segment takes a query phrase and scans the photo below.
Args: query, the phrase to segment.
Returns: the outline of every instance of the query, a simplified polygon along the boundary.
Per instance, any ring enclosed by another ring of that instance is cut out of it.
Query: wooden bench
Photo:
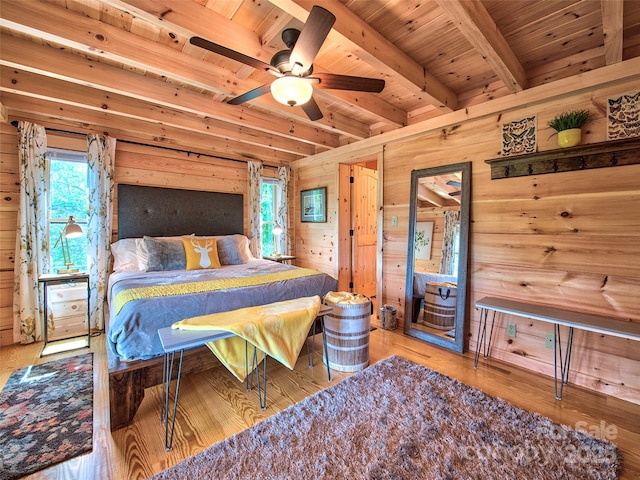
[[[164,403],[161,420],[165,425],[165,447],[167,451],[171,451],[182,371],[184,352],[203,346],[207,343],[235,336],[235,334],[227,331],[219,330],[183,330],[168,327],[157,330],[164,353],[163,374],[163,391]],[[266,370],[267,356],[264,357],[263,366],[262,385],[257,360],[257,348],[253,345],[253,354],[249,355],[249,342],[245,342],[246,347],[245,360],[246,388],[249,392],[253,386],[253,376],[255,372],[259,400],[261,409],[266,409]],[[316,326],[320,319],[323,338],[325,361],[327,368],[328,381],[331,380],[329,362],[327,352],[326,337],[324,333],[324,315],[331,313],[332,307],[322,304],[320,310],[313,323],[309,332],[309,336],[315,335],[317,331]],[[170,386],[171,381],[174,376],[176,380],[175,391],[173,398],[173,411],[169,420]],[[314,349],[310,354],[307,340],[307,352],[309,359],[309,367],[313,366]],[[174,375],[173,366],[175,362],[176,353],[179,353],[177,375]]]
[[[474,367],[477,368],[481,347],[483,351],[483,357],[488,358],[496,313],[500,312],[511,315],[529,318],[554,324],[554,384],[555,396],[559,401],[562,397],[563,389],[568,380],[571,357],[574,328],[602,334],[611,335],[632,340],[640,340],[640,324],[613,318],[570,311],[557,308],[492,297],[485,297],[476,302],[476,307],[481,309],[475,356]],[[569,328],[566,345],[564,351],[561,344],[560,331],[561,325]],[[490,330],[487,337],[487,321],[490,310],[493,313]]]

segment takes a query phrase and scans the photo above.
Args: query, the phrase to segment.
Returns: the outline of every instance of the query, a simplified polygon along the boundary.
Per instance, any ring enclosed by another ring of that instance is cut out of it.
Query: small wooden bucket
[[[353,372],[361,370],[369,365],[369,342],[370,332],[371,302],[369,298],[363,295],[346,292],[329,292],[324,299],[325,304],[332,307],[332,312],[324,316],[324,323],[329,367],[337,371],[348,372]]]
[[[380,325],[382,329],[389,330],[393,330],[397,328],[397,309],[390,305],[385,305],[380,308]]]
[[[424,305],[423,324],[430,327],[443,330],[448,330],[454,328],[455,324],[457,289],[457,285],[452,283],[430,282],[426,284],[425,292]]]

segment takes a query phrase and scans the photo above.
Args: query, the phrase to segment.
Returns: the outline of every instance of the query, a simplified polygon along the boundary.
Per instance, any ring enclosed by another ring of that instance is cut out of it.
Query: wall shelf
[[[626,165],[640,164],[640,137],[584,145],[568,148],[558,149],[530,154],[490,159],[485,161],[491,166],[491,180],[497,179],[590,169]]]

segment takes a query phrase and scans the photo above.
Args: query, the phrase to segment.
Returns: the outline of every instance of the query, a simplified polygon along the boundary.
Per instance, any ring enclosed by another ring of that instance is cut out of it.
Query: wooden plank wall
[[[472,194],[470,239],[469,292],[470,317],[467,322],[470,349],[475,348],[479,313],[473,306],[475,301],[487,295],[516,299],[640,322],[640,165],[543,175],[491,181],[487,160],[501,155],[501,123],[533,115],[538,115],[538,152],[557,148],[546,121],[562,110],[588,108],[595,117],[583,130],[583,144],[606,141],[606,97],[636,90],[638,85],[631,82],[622,83],[567,95],[560,100],[539,102],[466,121],[451,127],[433,129],[406,139],[400,139],[378,146],[384,157],[384,197],[382,302],[398,307],[400,323],[404,322],[404,308],[408,220],[411,170],[466,161],[472,161]],[[576,331],[570,382],[635,402],[640,404],[640,347],[633,341]],[[548,375],[553,375],[553,350],[545,349],[545,333],[554,331],[550,324],[507,316],[498,318],[491,356]],[[323,181],[333,196],[336,187],[330,183],[335,163],[352,161],[371,152],[359,152],[356,145],[340,158],[328,155],[294,163],[294,169],[301,185],[311,184],[323,173]],[[328,227],[314,240],[319,251],[331,249],[335,225]],[[507,320],[518,324],[517,339],[507,339],[505,330]],[[391,218],[398,216],[398,227],[391,226]],[[307,241],[306,232],[299,235]]]
[[[294,194],[291,224],[295,225],[294,244],[296,259],[296,265],[308,268],[313,268],[329,274],[338,280],[338,240],[336,224],[337,220],[339,186],[339,174],[337,166],[318,165],[318,168],[311,167],[302,172],[293,171],[294,187],[292,189]],[[300,191],[327,186],[326,198],[327,202],[327,223],[301,223]]]
[[[150,186],[228,193],[244,194],[245,233],[248,229],[247,166],[245,162],[224,160],[209,156],[122,142],[118,142],[116,149],[116,166],[114,178],[116,185],[120,183]],[[117,197],[114,207],[113,236],[117,239]]]
[[[18,151],[16,129],[7,123],[0,123],[0,347],[13,343],[13,316],[12,311],[14,284],[14,274],[13,276],[17,219],[19,200]]]
[[[117,142],[114,182],[140,185],[232,193],[239,193],[245,195],[244,210],[248,213],[247,184],[247,164],[243,162],[224,160],[208,156],[123,142]],[[0,346],[13,343],[13,331],[12,302],[14,281],[13,276],[15,241],[19,194],[17,142],[16,128],[8,124],[0,124],[0,186],[1,190],[0,217]],[[81,136],[63,136],[47,133],[48,146],[86,151],[86,139]],[[113,239],[117,240],[117,197],[113,215]],[[272,168],[265,168],[264,176],[275,176],[276,171]],[[248,227],[248,216],[245,215],[245,233]]]

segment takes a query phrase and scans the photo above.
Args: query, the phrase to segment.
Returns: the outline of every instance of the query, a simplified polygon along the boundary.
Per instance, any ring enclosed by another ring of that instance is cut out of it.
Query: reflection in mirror
[[[412,171],[412,176],[409,227],[404,329],[406,334],[461,352],[464,347],[464,330],[466,314],[466,289],[469,217],[471,162]]]

